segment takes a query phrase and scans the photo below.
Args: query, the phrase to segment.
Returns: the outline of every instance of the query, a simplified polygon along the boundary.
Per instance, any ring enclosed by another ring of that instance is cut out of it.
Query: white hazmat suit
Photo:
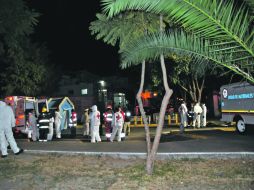
[[[197,128],[200,128],[200,116],[202,112],[202,108],[200,107],[199,103],[196,103],[194,107],[194,115],[193,126],[195,129],[196,125],[196,121],[197,123]]]
[[[47,140],[52,140],[53,138],[54,130],[53,129],[54,121],[54,117],[52,116],[49,121],[49,132],[47,136]]]
[[[178,110],[180,114],[181,124],[182,125],[185,127],[187,127],[187,118],[188,110],[185,103],[182,103],[179,108],[179,110]]]
[[[55,111],[55,126],[56,134],[56,138],[61,138],[61,128],[60,130],[61,121],[62,117],[59,111]]]
[[[10,145],[11,148],[15,154],[18,153],[19,153],[20,149],[19,149],[13,136],[12,127],[15,127],[15,119],[13,111],[10,106],[8,106],[5,102],[1,101],[0,102],[0,140],[2,156],[4,156],[8,154],[7,152],[7,148],[6,139]]]
[[[206,122],[207,108],[205,104],[202,104],[202,108],[201,119],[201,125],[202,127],[206,127],[206,123],[208,122]]]
[[[117,132],[118,134],[118,136],[117,141],[120,142],[121,140],[121,134],[124,122],[124,119],[122,113],[119,111],[115,113],[114,116],[114,121],[113,130],[112,134],[110,138],[110,140],[112,143],[116,135]]]
[[[91,118],[90,117],[91,127],[91,142],[94,143],[97,141],[97,142],[101,142],[101,139],[99,134],[100,118],[100,113],[97,109],[97,106],[95,105],[93,106],[92,107],[92,112],[90,116]]]

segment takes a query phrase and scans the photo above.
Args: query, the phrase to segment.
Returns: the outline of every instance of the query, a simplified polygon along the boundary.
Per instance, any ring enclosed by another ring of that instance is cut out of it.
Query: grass
[[[254,189],[254,160],[243,160],[233,159],[223,160],[185,159],[179,160],[157,161],[155,164],[154,173],[151,177],[145,173],[145,161],[137,159],[126,160],[103,157],[95,157],[51,155],[34,155],[24,154],[17,157],[13,156],[0,160],[0,179],[1,189],[92,189],[118,189],[122,190],[129,189],[216,189]]]

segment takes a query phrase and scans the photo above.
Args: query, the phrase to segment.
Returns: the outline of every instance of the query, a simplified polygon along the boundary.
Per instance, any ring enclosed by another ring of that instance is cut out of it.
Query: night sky
[[[37,12],[41,13],[38,24],[35,28],[35,32],[33,35],[33,40],[41,42],[45,42],[51,53],[51,59],[54,65],[55,64],[61,65],[64,70],[67,71],[86,70],[95,74],[98,74],[102,76],[114,75],[121,70],[118,68],[119,60],[117,50],[117,48],[107,45],[101,41],[95,40],[94,36],[91,36],[89,29],[90,22],[95,20],[96,13],[100,12],[101,7],[100,6],[99,0],[91,0],[87,1],[83,0],[77,0],[73,1],[67,0],[26,0],[30,8],[34,9]]]

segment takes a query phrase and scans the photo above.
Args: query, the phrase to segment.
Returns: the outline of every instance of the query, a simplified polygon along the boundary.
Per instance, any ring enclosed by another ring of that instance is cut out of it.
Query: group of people
[[[105,135],[108,141],[113,142],[117,133],[117,141],[120,142],[121,140],[121,136],[123,128],[124,128],[124,133],[125,135],[130,134],[130,114],[125,114],[121,107],[117,107],[114,113],[113,109],[112,111],[112,106],[108,105],[105,112],[103,114],[103,123],[105,127]],[[89,108],[85,109],[84,114],[83,120],[84,124],[84,131],[83,135],[86,136],[91,136],[91,143],[100,142],[101,142],[100,133],[99,133],[101,122],[101,115],[99,110],[98,110],[96,105],[92,105],[91,109],[89,114]]]
[[[35,111],[33,110],[29,112],[27,121],[26,122],[25,130],[21,131],[27,134],[28,141],[36,141],[45,142],[53,139],[54,130],[53,129],[55,123],[56,137],[57,138],[61,138],[61,133],[60,129],[61,119],[62,117],[59,111],[60,110],[56,110],[54,116],[52,113],[48,112],[46,108],[44,107],[43,107],[40,114],[39,114],[38,118],[36,118]]]
[[[48,112],[46,108],[47,107],[43,107],[40,114],[39,115],[36,119],[35,112],[33,109],[28,115],[28,118],[26,122],[26,127],[23,133],[27,133],[28,141],[35,141],[46,142],[53,139],[54,131],[54,125],[55,127],[55,135],[57,139],[61,139],[61,129],[60,129],[62,118],[63,118],[59,109],[58,109],[53,113]],[[77,120],[76,111],[75,113],[72,109],[71,115],[68,122],[68,125],[71,130],[71,135],[74,136],[75,134],[74,130],[75,131],[77,124]]]
[[[207,108],[204,102],[200,106],[200,103],[198,102],[194,102],[196,103],[191,104],[191,108],[188,112],[188,109],[185,101],[182,101],[182,102],[179,108],[178,109],[179,115],[180,113],[181,125],[179,125],[183,128],[188,127],[186,126],[191,126],[194,128],[198,127],[196,128],[206,127],[207,121],[206,122]]]

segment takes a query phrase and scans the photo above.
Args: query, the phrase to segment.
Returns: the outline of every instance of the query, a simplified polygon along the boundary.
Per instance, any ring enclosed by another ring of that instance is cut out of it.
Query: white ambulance
[[[236,83],[225,85],[220,88],[221,102],[221,110],[222,116],[221,121],[228,122],[236,122],[236,128],[239,133],[245,133],[247,128],[254,124],[254,85],[251,84],[246,82],[240,82]]]

